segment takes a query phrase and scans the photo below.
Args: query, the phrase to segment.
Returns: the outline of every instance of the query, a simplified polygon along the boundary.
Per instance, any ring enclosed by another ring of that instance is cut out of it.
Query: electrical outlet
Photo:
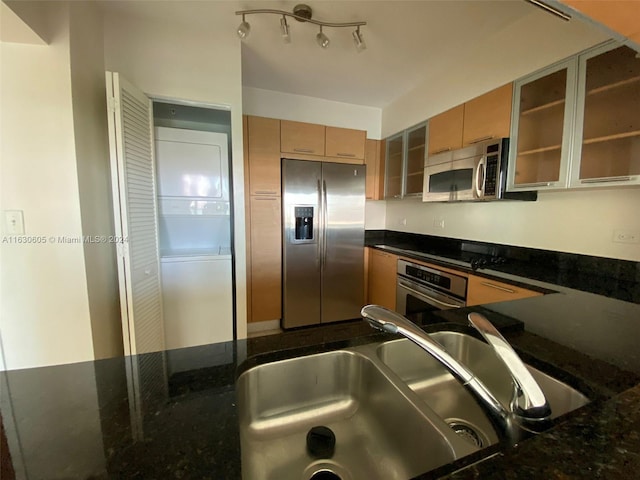
[[[620,243],[628,243],[632,244],[636,243],[640,243],[640,232],[636,231],[622,230],[614,230],[613,238],[613,242]]]
[[[444,218],[434,218],[433,223],[433,227],[441,229],[444,229],[445,227],[445,223]]]

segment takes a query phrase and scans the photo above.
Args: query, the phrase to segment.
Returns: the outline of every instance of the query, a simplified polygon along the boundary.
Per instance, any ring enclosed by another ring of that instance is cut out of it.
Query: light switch
[[[23,210],[5,210],[5,233],[8,235],[25,235],[24,225]]]

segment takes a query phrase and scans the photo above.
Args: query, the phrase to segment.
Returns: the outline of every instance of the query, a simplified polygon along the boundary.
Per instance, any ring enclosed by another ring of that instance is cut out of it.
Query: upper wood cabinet
[[[362,130],[340,128],[326,126],[326,133],[325,155],[329,157],[347,158],[354,159],[365,159],[365,148],[366,132]]]
[[[464,115],[464,105],[459,105],[429,119],[429,132],[428,151],[429,155],[440,153],[445,151],[454,150],[462,147]]]
[[[280,120],[248,115],[247,120],[247,139],[249,191],[251,195],[280,195],[281,185],[280,164],[281,160],[280,149]]]
[[[635,51],[628,47],[622,46],[616,48],[604,47],[595,49],[579,57],[579,78],[576,111],[575,136],[573,159],[576,168],[571,168],[570,187],[640,183],[640,59]]]
[[[281,124],[280,147],[280,151],[286,153],[294,153],[325,156],[325,126],[321,125],[283,120],[279,122]]]
[[[368,268],[368,290],[367,301],[372,304],[380,305],[392,310],[396,310],[396,286],[397,266],[398,256],[375,249],[368,248],[369,255]]]
[[[530,290],[524,288],[474,275],[468,275],[467,294],[466,306],[470,306],[507,301],[531,297],[540,296],[542,293]]]
[[[463,144],[464,146],[476,143],[480,141],[495,138],[500,138],[509,137],[510,133],[513,89],[513,83],[510,83],[486,93],[465,103],[464,108],[463,137]]]
[[[365,148],[366,182],[366,199],[375,200],[380,200],[384,198],[384,181],[385,159],[384,151],[386,142],[378,140],[366,139]]]
[[[638,42],[640,41],[640,2],[636,0],[561,0],[561,2],[574,8],[584,14],[617,32]]]
[[[403,198],[409,196],[422,196],[424,169],[426,154],[428,130],[427,122],[425,122],[386,139],[386,151],[385,198]]]
[[[546,69],[519,80],[515,83],[514,122],[510,153],[510,163],[507,189],[511,191],[586,187],[628,185],[640,185],[640,161],[637,153],[640,148],[640,62],[632,48],[609,43],[588,50]]]
[[[555,189],[567,186],[567,175],[570,157],[576,83],[576,62],[573,58],[538,72],[515,83],[514,118],[515,138],[511,138],[508,190]]]

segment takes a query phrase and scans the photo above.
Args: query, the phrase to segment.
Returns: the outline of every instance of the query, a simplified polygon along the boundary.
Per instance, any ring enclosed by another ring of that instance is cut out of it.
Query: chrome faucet
[[[437,360],[470,391],[498,424],[506,430],[510,428],[515,418],[530,422],[549,420],[551,411],[543,393],[516,353],[509,344],[488,320],[477,312],[469,314],[469,322],[486,340],[506,366],[514,381],[514,392],[511,404],[506,408],[484,384],[464,365],[451,356],[443,347],[415,324],[403,316],[386,308],[376,305],[367,305],[361,309],[362,318],[374,328],[389,333],[402,335],[418,345]]]

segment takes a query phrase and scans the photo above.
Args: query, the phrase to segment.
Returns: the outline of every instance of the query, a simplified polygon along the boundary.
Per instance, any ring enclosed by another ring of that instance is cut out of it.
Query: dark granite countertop
[[[16,479],[98,479],[115,478],[150,479],[241,479],[240,444],[235,386],[238,373],[256,364],[389,339],[372,331],[363,321],[358,321],[291,331],[283,334],[123,358],[0,373],[0,403],[3,431]],[[563,479],[591,477],[617,479],[635,478],[640,468],[640,354],[637,345],[640,310],[633,281],[624,280],[629,298],[592,292],[590,288],[558,281],[558,272],[546,275],[550,278],[524,277],[509,269],[509,262],[476,272],[557,292],[534,298],[438,313],[445,323],[424,328],[464,328],[466,312],[479,309],[500,327],[525,361],[586,393],[593,402],[560,419],[552,429],[510,448],[496,447],[425,474],[419,478],[472,478]],[[445,257],[431,261],[449,262]]]

